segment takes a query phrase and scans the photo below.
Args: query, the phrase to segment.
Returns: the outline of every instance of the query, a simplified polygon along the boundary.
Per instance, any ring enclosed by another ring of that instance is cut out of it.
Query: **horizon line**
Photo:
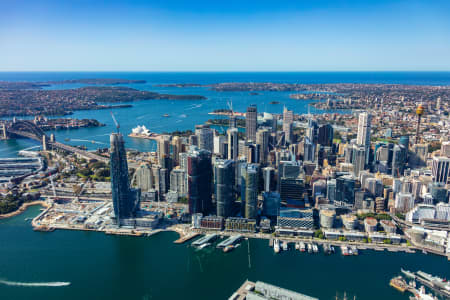
[[[446,73],[450,73],[450,69],[448,70],[0,70],[0,73],[15,73],[13,72],[21,73],[19,72],[28,73],[39,72],[43,73],[48,72],[48,73],[53,72],[102,72],[109,73],[122,72],[126,73],[130,72],[139,73],[179,73],[183,72],[188,73],[216,73],[220,72],[225,73],[239,72],[244,73],[288,73],[325,72],[349,73],[356,72],[374,72],[372,73],[381,72],[419,72],[426,73],[435,72]]]

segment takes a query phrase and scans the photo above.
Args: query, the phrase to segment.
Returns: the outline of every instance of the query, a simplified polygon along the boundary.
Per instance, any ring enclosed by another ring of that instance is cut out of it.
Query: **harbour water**
[[[199,251],[186,245],[172,244],[179,237],[175,233],[167,232],[144,238],[105,235],[101,233],[69,231],[57,231],[49,233],[34,232],[26,219],[38,215],[39,207],[31,207],[23,214],[0,222],[0,299],[226,299],[247,279],[254,281],[259,280],[278,285],[323,299],[331,299],[346,292],[349,298],[364,299],[409,299],[388,286],[389,280],[400,272],[401,267],[411,270],[420,270],[443,277],[449,277],[450,263],[443,258],[431,255],[365,251],[354,257],[344,257],[339,254],[329,256],[304,254],[294,250],[276,255],[265,240],[253,240],[227,254],[212,248],[206,248]],[[246,92],[218,93],[205,88],[157,88],[156,83],[210,83],[230,81],[253,81],[319,83],[341,82],[384,83],[450,85],[450,72],[414,73],[393,72],[313,73],[68,73],[0,73],[0,80],[39,81],[84,78],[119,78],[148,80],[146,84],[126,85],[131,87],[164,93],[199,94],[206,96],[208,100],[192,101],[179,101],[157,100],[132,102],[133,108],[114,109],[114,113],[121,125],[121,131],[126,135],[137,125],[144,125],[152,131],[158,132],[193,129],[195,124],[202,123],[213,117],[206,113],[219,108],[226,108],[226,102],[232,100],[235,111],[244,111],[249,104],[256,103],[259,111],[281,113],[284,104],[296,113],[306,113],[308,102],[289,99],[289,93],[263,92],[253,96]],[[69,144],[86,146],[91,149],[99,147],[108,147],[108,136],[114,129],[109,110],[73,112],[72,118],[94,118],[108,126],[55,132],[57,140],[64,142],[65,138],[70,138]],[[16,156],[19,150],[35,146],[36,142],[24,139],[0,141],[0,157]],[[133,139],[126,137],[127,147],[146,151],[155,150],[154,144],[147,140]],[[65,286],[50,286],[44,283],[71,282]],[[37,285],[4,284],[3,282],[17,283],[41,283]],[[56,88],[77,87],[81,85],[52,86]],[[281,104],[271,105],[269,101],[279,101]],[[251,265],[249,264],[248,248],[250,252]],[[167,112],[171,117],[163,117]]]
[[[389,286],[389,279],[399,274],[401,267],[411,270],[420,270],[443,277],[449,277],[450,262],[441,257],[432,255],[383,252],[364,250],[359,256],[345,257],[337,253],[330,255],[301,253],[293,250],[276,254],[266,240],[256,240],[242,241],[242,246],[226,254],[221,250],[210,247],[200,250],[190,246],[173,244],[178,237],[177,233],[165,232],[149,237],[131,237],[106,235],[102,233],[69,231],[34,232],[26,219],[39,214],[39,207],[33,206],[20,216],[0,221],[0,280],[21,283],[41,283],[37,286],[8,285],[0,283],[0,298],[5,300],[26,299],[198,299],[227,299],[242,283],[245,279],[265,281],[323,299],[334,299],[337,293],[341,297],[345,291],[349,299],[377,300],[382,299],[408,299],[407,295],[402,294]],[[71,283],[65,286],[51,286],[44,283]]]
[[[114,113],[121,126],[121,131],[127,136],[136,125],[144,125],[150,130],[158,133],[189,129],[194,130],[194,125],[202,123],[212,118],[221,118],[207,114],[215,109],[227,108],[227,101],[232,101],[234,110],[244,112],[249,104],[257,104],[258,110],[273,113],[282,113],[283,105],[297,113],[307,113],[309,101],[302,101],[290,99],[289,92],[258,92],[258,95],[251,95],[247,92],[216,92],[204,87],[183,88],[171,87],[157,87],[158,84],[183,83],[192,83],[207,84],[225,82],[273,82],[296,83],[334,83],[338,82],[415,84],[444,85],[450,85],[450,72],[304,72],[254,73],[250,72],[196,73],[146,73],[142,72],[128,73],[63,72],[55,73],[50,72],[10,73],[0,73],[0,80],[11,81],[43,81],[88,78],[111,78],[138,79],[147,80],[146,84],[134,84],[120,85],[138,89],[173,94],[198,94],[206,96],[207,100],[186,101],[154,100],[132,102],[133,107],[127,108],[113,109]],[[54,132],[57,140],[73,145],[83,145],[90,149],[108,146],[109,139],[108,135],[114,130],[114,124],[109,110],[94,110],[92,111],[76,111],[69,117],[78,118],[94,118],[108,126],[103,127],[61,131]],[[0,141],[0,157],[14,156],[22,149],[37,145],[37,143],[29,140],[16,140],[12,141]],[[126,147],[146,151],[156,150],[156,144],[149,140],[130,138],[125,136]],[[48,87],[53,89],[72,88],[84,86],[80,84],[66,84]],[[322,113],[322,111],[311,108],[311,113]],[[268,104],[272,101],[278,101],[280,104]],[[163,117],[167,113],[171,117]],[[66,142],[67,137],[72,140]]]

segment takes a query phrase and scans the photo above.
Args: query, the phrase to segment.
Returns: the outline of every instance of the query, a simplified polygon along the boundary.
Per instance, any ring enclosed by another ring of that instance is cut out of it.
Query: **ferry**
[[[280,246],[279,241],[280,240],[276,239],[274,241],[273,248],[274,246],[274,251],[275,253],[279,253],[280,251]]]
[[[199,250],[203,249],[211,245],[211,243],[206,243],[202,244],[196,248]]]
[[[232,251],[235,247],[232,245],[227,245],[229,246],[224,247],[223,252],[226,253]]]
[[[414,292],[414,297],[410,297],[411,300],[437,300],[439,299],[431,294],[427,294],[425,290],[424,286],[421,286],[417,292],[415,294]]]
[[[313,251],[314,253],[318,253],[319,252],[318,245],[316,244],[312,244]]]
[[[346,246],[342,246],[340,247],[341,249],[342,255],[347,256],[349,255],[349,252],[347,247]]]
[[[304,242],[300,242],[299,248],[300,252],[305,252],[306,251],[306,247]]]
[[[285,240],[282,244],[282,247],[284,251],[287,251],[288,249],[288,244]]]

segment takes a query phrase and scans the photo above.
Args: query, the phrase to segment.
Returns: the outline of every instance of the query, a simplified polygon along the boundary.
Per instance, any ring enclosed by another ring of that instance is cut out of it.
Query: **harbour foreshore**
[[[5,219],[19,215],[25,211],[28,207],[36,205],[40,205],[46,207],[46,209],[50,205],[46,202],[42,200],[38,200],[36,201],[28,202],[24,203],[16,210],[12,212],[6,214],[2,214],[0,215],[0,219]]]

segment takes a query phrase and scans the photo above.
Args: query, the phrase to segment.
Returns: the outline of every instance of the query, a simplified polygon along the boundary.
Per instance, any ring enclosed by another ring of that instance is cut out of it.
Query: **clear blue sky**
[[[406,70],[450,70],[450,1],[416,0],[393,1],[378,0],[374,1],[354,0],[341,1],[323,0],[261,0],[257,1],[233,0],[184,1],[168,0],[130,1],[60,0],[1,0],[0,5],[0,71],[49,70],[64,70],[197,71],[241,71]]]

